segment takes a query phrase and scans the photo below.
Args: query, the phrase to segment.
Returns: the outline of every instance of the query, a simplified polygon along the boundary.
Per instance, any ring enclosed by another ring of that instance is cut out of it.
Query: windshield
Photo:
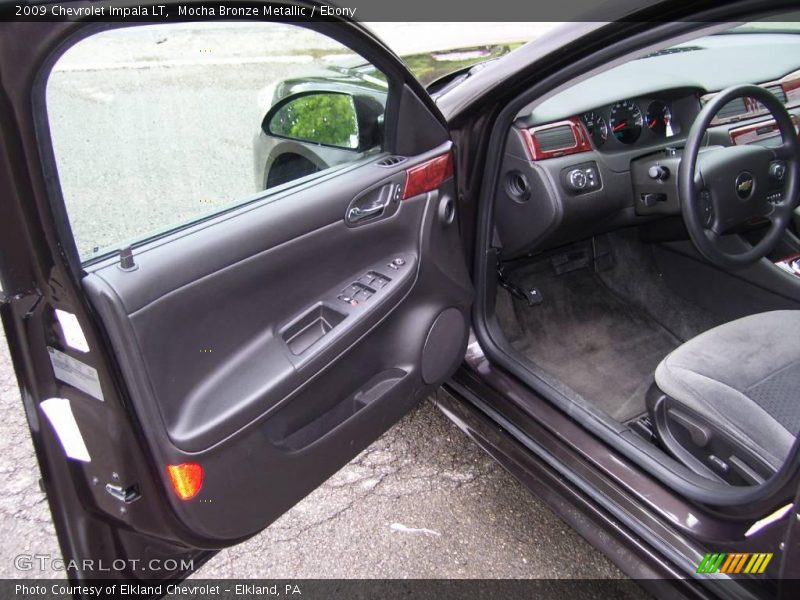
[[[500,57],[537,38],[562,24],[558,22],[533,22],[511,23],[501,22],[477,23],[397,23],[373,22],[365,24],[399,56],[403,59],[411,72],[425,85],[462,69]],[[744,23],[722,33],[800,33],[800,12],[795,20],[793,14],[782,14],[783,21],[766,20]]]
[[[724,33],[793,33],[797,34],[800,33],[800,13],[797,14],[798,20],[792,21],[768,21],[768,20],[745,23],[729,30]]]
[[[556,22],[490,23],[366,23],[406,64],[411,72],[425,85],[456,71],[502,56],[535,39],[561,24]]]

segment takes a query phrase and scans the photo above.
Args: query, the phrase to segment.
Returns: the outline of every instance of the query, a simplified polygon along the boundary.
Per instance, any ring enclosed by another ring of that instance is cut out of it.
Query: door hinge
[[[43,299],[42,293],[38,290],[32,290],[27,292],[11,295],[4,292],[0,291],[0,305],[4,306],[9,305],[13,307],[13,312],[23,321],[29,319],[33,314],[40,303]]]

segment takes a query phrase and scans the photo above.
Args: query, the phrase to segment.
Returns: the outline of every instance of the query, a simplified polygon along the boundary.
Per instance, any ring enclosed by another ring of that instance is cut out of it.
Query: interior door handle
[[[399,201],[400,189],[400,185],[393,182],[372,189],[356,197],[350,204],[346,211],[345,220],[351,226],[367,220],[371,218],[374,219],[388,213],[388,209],[392,203]]]
[[[369,217],[378,215],[384,210],[385,206],[384,204],[371,205],[373,206],[363,207],[357,206],[353,207],[349,210],[347,218],[350,223],[354,223]]]

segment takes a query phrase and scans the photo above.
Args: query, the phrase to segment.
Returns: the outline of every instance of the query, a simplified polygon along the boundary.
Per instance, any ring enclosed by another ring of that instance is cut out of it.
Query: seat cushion
[[[688,341],[669,354],[658,366],[655,375],[656,383],[663,392],[674,400],[726,429],[738,442],[755,452],[777,469],[788,454],[800,428],[800,311],[774,311],[754,315],[733,321],[712,329]]]

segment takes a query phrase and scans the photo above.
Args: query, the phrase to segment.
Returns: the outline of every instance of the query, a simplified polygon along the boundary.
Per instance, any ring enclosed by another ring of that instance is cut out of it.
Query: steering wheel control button
[[[774,162],[770,164],[769,171],[769,175],[772,181],[776,183],[782,183],[784,179],[786,171],[786,165],[780,162]]]
[[[664,181],[669,178],[670,172],[668,168],[662,165],[652,165],[648,170],[648,176],[652,179],[660,181]]]
[[[778,204],[782,202],[783,196],[782,191],[776,191],[770,192],[767,196],[767,201],[774,204]]]
[[[707,228],[709,228],[713,222],[713,209],[710,192],[707,190],[703,190],[699,195],[701,214],[703,225]]]

